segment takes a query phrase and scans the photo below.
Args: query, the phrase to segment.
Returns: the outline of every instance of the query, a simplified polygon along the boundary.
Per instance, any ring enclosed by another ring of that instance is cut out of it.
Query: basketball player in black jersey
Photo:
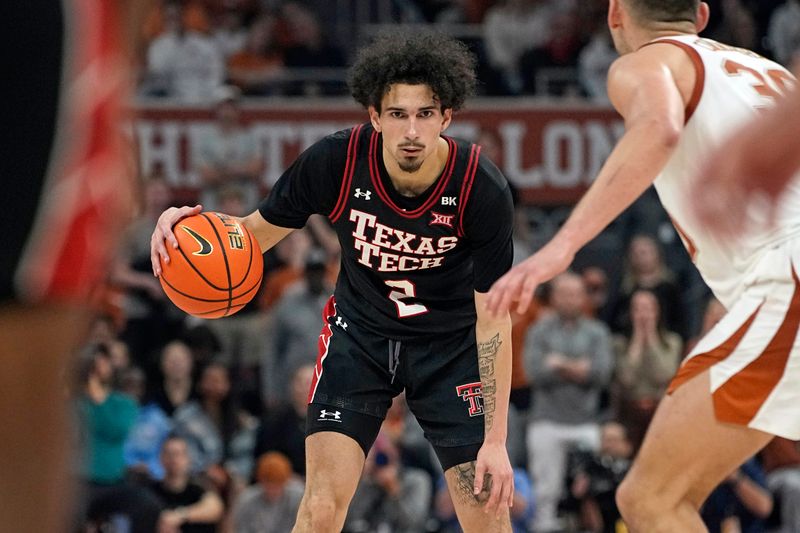
[[[393,397],[405,390],[408,405],[421,424],[442,465],[461,525],[468,532],[510,531],[509,511],[513,495],[512,471],[505,447],[511,364],[510,320],[508,313],[492,319],[485,311],[485,292],[512,264],[512,202],[507,182],[498,169],[480,153],[480,147],[442,135],[474,86],[474,60],[463,45],[444,36],[391,34],[382,37],[360,52],[349,79],[354,98],[368,109],[370,122],[330,135],[309,148],[287,170],[258,210],[242,220],[266,251],[294,229],[303,227],[311,213],[325,214],[334,226],[342,248],[342,263],[336,289],[323,312],[324,321],[314,379],[309,394],[306,452],[308,481],[294,531],[315,533],[340,530],[369,450]],[[171,228],[180,218],[200,212],[201,206],[168,209],[160,218],[151,240],[154,275],[159,275],[169,247],[177,246]]]

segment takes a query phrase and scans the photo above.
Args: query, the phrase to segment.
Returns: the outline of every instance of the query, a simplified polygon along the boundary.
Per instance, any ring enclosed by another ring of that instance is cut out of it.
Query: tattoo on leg
[[[453,468],[456,480],[456,492],[460,498],[462,503],[470,504],[479,503],[483,503],[488,500],[492,484],[491,474],[485,474],[483,487],[481,491],[477,496],[473,493],[475,478],[475,472],[476,460],[469,462],[454,466]]]
[[[477,346],[478,356],[479,373],[481,380],[481,392],[483,399],[485,428],[487,432],[491,429],[495,412],[496,404],[496,393],[497,391],[495,373],[495,362],[499,349],[502,344],[499,333],[486,342],[479,342]]]

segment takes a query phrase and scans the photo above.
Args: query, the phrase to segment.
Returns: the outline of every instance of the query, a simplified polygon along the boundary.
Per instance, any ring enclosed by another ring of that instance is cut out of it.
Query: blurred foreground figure
[[[6,229],[0,259],[0,338],[4,371],[0,372],[0,425],[7,436],[0,444],[0,523],[3,531],[28,532],[58,531],[65,522],[67,437],[64,422],[63,375],[70,352],[86,327],[86,306],[99,275],[105,271],[107,257],[132,196],[132,182],[128,177],[125,147],[116,127],[128,80],[122,20],[137,28],[137,20],[123,11],[124,2],[55,1],[10,3],[0,25],[8,76],[4,83],[2,131],[0,135],[0,176],[5,189],[0,197],[0,220]]]

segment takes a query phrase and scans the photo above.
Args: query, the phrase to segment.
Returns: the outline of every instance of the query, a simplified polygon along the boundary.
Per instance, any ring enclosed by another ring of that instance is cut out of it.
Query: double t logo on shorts
[[[482,415],[484,414],[481,390],[481,382],[467,383],[469,384],[460,385],[456,387],[456,392],[465,402],[469,402],[469,416],[472,417]]]

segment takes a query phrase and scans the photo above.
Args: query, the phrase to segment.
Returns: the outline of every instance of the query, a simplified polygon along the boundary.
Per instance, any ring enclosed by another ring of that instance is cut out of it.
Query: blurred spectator
[[[616,357],[616,366],[612,390],[618,418],[628,431],[634,450],[638,450],[651,419],[660,400],[679,365],[683,352],[683,343],[679,335],[666,329],[657,296],[649,290],[637,290],[630,299],[630,314],[632,325],[630,336],[616,335],[614,342]]]
[[[321,328],[320,313],[331,294],[331,289],[326,282],[326,262],[323,251],[314,249],[306,258],[303,281],[293,291],[286,293],[274,309],[272,331],[273,344],[262,361],[262,372],[266,381],[265,385],[271,393],[270,401],[288,399],[288,385],[290,378],[298,367],[315,362],[317,357],[319,332]]]
[[[272,407],[268,409],[262,421],[257,433],[254,456],[258,457],[269,451],[278,451],[287,456],[291,462],[293,471],[301,476],[305,476],[305,427],[307,414],[308,396],[315,369],[311,363],[300,367],[296,370],[291,380],[290,401]]]
[[[220,210],[220,193],[226,186],[235,185],[242,191],[244,202],[241,215],[250,214],[256,207],[261,195],[259,187],[259,178],[263,163],[256,140],[251,131],[242,124],[239,106],[239,90],[232,86],[223,86],[214,91],[216,120],[197,141],[196,164],[203,186],[200,201],[206,211]]]
[[[246,489],[239,497],[233,510],[234,533],[283,533],[291,531],[296,519],[304,488],[303,482],[292,473],[291,465],[286,456],[278,452],[267,452],[259,458],[256,473],[256,484]]]
[[[681,291],[675,280],[675,276],[665,265],[661,248],[655,238],[645,235],[637,235],[630,241],[619,297],[616,302],[611,324],[612,330],[624,333],[631,332],[630,301],[633,293],[641,288],[651,290],[658,298],[667,329],[679,333],[683,339],[687,337],[683,317]]]
[[[192,472],[205,472],[221,487],[229,486],[229,479],[242,485],[250,479],[253,468],[253,454],[257,421],[239,408],[231,392],[231,384],[228,369],[224,364],[212,362],[203,369],[198,385],[198,398],[178,408],[174,413],[175,433],[186,439],[192,460]]]
[[[766,533],[765,519],[771,514],[774,504],[772,496],[766,487],[766,481],[763,469],[755,458],[751,458],[738,469],[726,478],[709,496],[701,509],[701,515],[709,533],[725,533],[729,531],[737,531],[743,533]]]
[[[529,525],[535,514],[535,494],[530,477],[524,468],[514,468],[514,490],[513,505],[510,510],[512,531],[516,533],[528,533]],[[454,506],[444,476],[441,476],[437,483],[435,498],[435,515],[439,523],[439,533],[463,533],[458,522]]]
[[[424,471],[403,465],[400,459],[400,453],[385,433],[381,431],[367,456],[362,475],[348,510],[344,530],[352,533],[380,531],[393,531],[399,533],[415,533],[424,530],[432,500],[432,487],[431,479]]]
[[[800,0],[787,0],[783,5],[776,8],[771,17],[767,36],[776,61],[790,68],[800,66]]]
[[[151,389],[148,400],[157,404],[168,416],[172,416],[176,409],[194,398],[193,375],[192,375],[194,363],[191,351],[184,342],[176,340],[165,345],[161,353],[161,366],[162,380]]]
[[[275,18],[270,16],[263,16],[252,24],[247,34],[245,43],[241,50],[231,55],[227,63],[229,79],[247,96],[260,96],[274,94],[281,87],[277,84],[283,72],[283,58],[275,43]]]
[[[222,519],[224,511],[223,502],[214,491],[206,489],[190,480],[190,459],[186,440],[172,435],[162,444],[161,460],[164,471],[164,480],[153,483],[151,489],[161,501],[164,507],[158,522],[158,533],[215,533],[217,524]]]
[[[173,430],[173,422],[156,403],[142,404],[146,387],[146,378],[144,372],[135,366],[125,371],[121,377],[121,390],[136,400],[139,404],[138,416],[124,444],[124,457],[127,468],[136,475],[140,475],[149,479],[163,479],[163,471],[160,460],[160,451],[163,443]]]
[[[580,503],[581,530],[594,533],[615,533],[620,530],[621,518],[615,499],[616,490],[629,469],[632,461],[633,451],[624,426],[615,422],[607,422],[602,427],[600,450],[595,453],[577,453],[572,475],[571,494]]]
[[[300,2],[286,2],[281,9],[281,16],[284,22],[286,34],[285,36],[284,61],[287,68],[325,68],[346,67],[345,55],[340,49],[325,38],[320,22],[313,12],[305,8]],[[288,94],[312,96],[322,94],[340,94],[344,88],[342,83],[305,81],[298,84],[289,84],[287,88]]]
[[[159,215],[172,204],[172,193],[163,175],[155,174],[144,179],[143,210],[128,227],[118,248],[110,278],[113,285],[123,291],[122,310],[125,321],[120,337],[128,346],[134,363],[151,373],[150,358],[170,339],[176,335],[185,316],[167,299],[159,282],[153,275],[150,254],[150,238]]]
[[[502,78],[504,91],[511,94],[519,94],[523,88],[523,79],[520,62],[523,55],[530,50],[543,47],[550,39],[552,19],[555,15],[555,11],[547,0],[505,0],[488,9],[483,26],[484,40],[490,65]]]
[[[618,57],[605,22],[598,24],[589,41],[578,54],[578,72],[579,80],[585,92],[593,102],[605,104],[609,103],[607,91],[607,74],[611,65]]]
[[[580,92],[577,75],[577,68],[579,53],[585,42],[577,10],[561,9],[552,16],[549,29],[549,37],[543,45],[532,49],[523,54],[520,60],[520,66],[524,80],[524,92],[532,94],[568,96],[578,96]]]
[[[527,371],[533,382],[533,403],[531,421],[528,431],[528,453],[530,468],[537,491],[538,506],[534,530],[539,531],[558,530],[557,507],[564,489],[567,455],[571,448],[581,446],[591,450],[598,449],[600,442],[598,419],[601,394],[608,385],[613,366],[610,335],[605,325],[598,321],[584,316],[586,293],[581,276],[566,272],[552,281],[551,303],[555,313],[541,319],[533,328],[526,347]]]
[[[439,465],[433,458],[433,450],[425,437],[422,429],[418,422],[407,406],[405,392],[403,392],[394,398],[382,425],[381,431],[398,451],[402,463],[406,466],[424,470],[429,473],[432,479],[441,472]]]
[[[78,373],[80,390],[77,406],[84,435],[82,450],[85,455],[81,469],[85,484],[85,514],[90,523],[97,526],[119,515],[133,533],[151,533],[154,529],[158,512],[157,505],[142,488],[126,482],[123,445],[137,415],[137,407],[132,398],[111,389],[112,367],[107,349],[102,345],[90,345],[85,351],[79,363]]]
[[[82,391],[78,401],[78,407],[88,435],[88,460],[85,465],[87,478],[96,483],[113,484],[121,481],[124,477],[123,444],[136,418],[137,407],[133,399],[112,389],[113,371],[109,354],[106,347],[102,345],[89,346],[80,374]]]
[[[226,59],[241,51],[244,48],[248,33],[243,24],[243,18],[241,12],[232,8],[228,8],[219,17],[219,21],[215,26],[212,35],[217,48]]]
[[[171,17],[170,8],[174,5],[181,5],[181,21],[185,29],[199,33],[206,33],[210,30],[211,24],[205,6],[195,1],[186,2],[181,4],[171,0],[157,0],[159,1],[149,3],[150,7],[143,21],[142,34],[143,40],[148,43],[152,41],[165,32],[168,24],[168,13]]]
[[[778,512],[780,528],[774,533],[792,533],[800,531],[800,453],[797,442],[776,436],[760,453],[759,458],[766,474],[767,485],[774,497]]]
[[[600,318],[607,306],[609,301],[609,281],[607,272],[602,267],[596,266],[587,266],[582,270],[581,275],[583,279],[587,294],[587,300],[586,315],[595,318]]]
[[[89,332],[87,342],[93,344],[101,344],[107,348],[110,357],[115,385],[119,380],[119,375],[131,364],[129,351],[127,344],[119,339],[116,325],[112,316],[105,314],[100,314],[93,318],[89,328]]]
[[[222,84],[225,75],[223,57],[214,40],[206,35],[186,28],[179,4],[168,4],[165,8],[165,31],[151,43],[147,53],[147,79],[145,87],[145,93],[152,96],[165,96],[192,103],[205,103],[210,101],[216,88]]]
[[[305,262],[312,245],[312,241],[308,231],[303,229],[293,231],[273,247],[267,255],[265,261],[265,273],[261,291],[258,296],[260,308],[265,311],[270,311],[281,299],[286,292],[303,280]]]
[[[757,47],[756,30],[756,24],[751,12],[746,9],[741,0],[721,0],[719,6],[720,8],[721,22],[709,32],[706,36],[729,45],[749,49],[753,49]]]

